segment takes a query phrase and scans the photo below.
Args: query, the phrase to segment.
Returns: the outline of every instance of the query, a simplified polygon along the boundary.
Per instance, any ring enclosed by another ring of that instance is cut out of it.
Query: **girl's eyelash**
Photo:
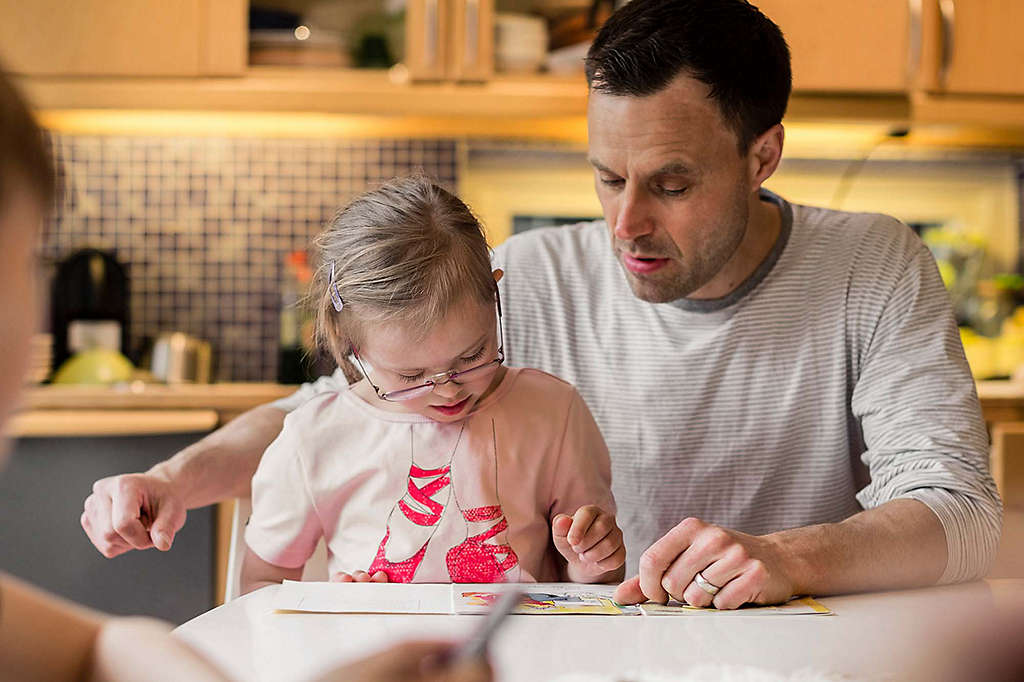
[[[471,362],[481,358],[487,346],[481,346],[480,349],[470,356],[464,356],[460,359],[464,362]],[[423,377],[423,373],[421,372],[414,375],[407,375],[399,374],[399,378],[404,382],[409,383],[415,382]]]

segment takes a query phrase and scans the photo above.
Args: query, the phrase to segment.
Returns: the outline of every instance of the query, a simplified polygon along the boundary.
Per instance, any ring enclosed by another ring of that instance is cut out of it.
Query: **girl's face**
[[[475,299],[468,298],[451,308],[446,316],[430,328],[425,336],[420,331],[398,323],[377,325],[366,329],[359,356],[371,380],[384,393],[420,386],[433,376],[446,371],[463,371],[494,360],[498,352],[496,304],[484,304]],[[468,381],[454,381],[434,386],[432,391],[408,401],[393,402],[380,400],[365,380],[356,386],[357,394],[375,406],[391,411],[420,414],[438,422],[454,422],[467,416],[475,405],[497,385],[504,374],[504,368],[494,365],[494,369]]]
[[[31,335],[36,329],[38,313],[34,246],[43,215],[41,206],[34,194],[17,185],[8,188],[4,202],[0,206],[0,315],[2,319],[0,326],[0,420],[0,465],[6,452],[6,440],[3,436],[7,420],[16,406],[28,361]]]

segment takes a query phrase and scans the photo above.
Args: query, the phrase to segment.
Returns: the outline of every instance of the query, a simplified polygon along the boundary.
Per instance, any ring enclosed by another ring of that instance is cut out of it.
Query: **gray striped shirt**
[[[574,383],[590,407],[608,443],[613,463],[613,488],[627,545],[627,574],[634,574],[642,551],[688,515],[752,534],[838,520],[896,498],[917,498],[935,512],[946,532],[948,557],[944,583],[983,576],[994,556],[1000,532],[1001,504],[988,468],[987,435],[946,294],[929,251],[905,225],[883,215],[844,213],[790,204],[766,193],[782,207],[781,237],[763,264],[735,292],[720,300],[651,304],[635,298],[613,256],[604,222],[531,231],[496,248],[495,263],[507,271],[501,287],[506,352],[511,365],[541,368]],[[276,404],[290,410],[313,393],[344,380],[339,372]]]
[[[884,215],[844,213],[790,204],[766,193],[782,207],[783,229],[774,250],[748,280],[725,299],[652,304],[634,297],[613,254],[604,222],[541,230],[512,238],[496,249],[495,262],[507,271],[502,283],[506,347],[510,364],[541,368],[575,384],[590,407],[608,443],[613,463],[613,489],[627,543],[628,573],[634,573],[643,550],[688,515],[752,534],[838,520],[896,498],[916,498],[934,511],[945,529],[949,556],[943,582],[983,576],[996,552],[1002,508],[988,468],[987,435],[946,292],[929,251],[908,227]]]

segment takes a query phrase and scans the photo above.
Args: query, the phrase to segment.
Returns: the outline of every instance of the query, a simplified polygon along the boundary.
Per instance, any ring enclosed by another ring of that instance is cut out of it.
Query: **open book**
[[[486,612],[505,587],[501,584],[401,584],[303,582],[286,580],[275,595],[273,606],[278,611],[349,613],[469,614]],[[831,615],[832,611],[811,597],[797,598],[783,605],[760,607],[746,607],[732,611],[696,608],[673,601],[666,605],[650,603],[636,606],[619,605],[611,599],[616,586],[567,583],[531,583],[515,585],[526,594],[524,600],[517,610],[517,614],[556,615],[648,615],[652,616],[710,614],[775,615]]]

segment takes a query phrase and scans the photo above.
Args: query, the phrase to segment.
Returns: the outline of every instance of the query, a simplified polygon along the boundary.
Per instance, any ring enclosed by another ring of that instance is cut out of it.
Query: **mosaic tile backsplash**
[[[127,268],[130,284],[130,335],[132,347],[139,348],[143,339],[167,331],[183,331],[213,343],[217,381],[274,381],[277,375],[281,283],[286,253],[303,249],[340,206],[361,191],[396,176],[421,171],[448,188],[456,187],[456,152],[453,140],[320,140],[90,136],[53,133],[49,136],[63,189],[42,247],[43,261],[56,262],[82,246],[112,251]]]

